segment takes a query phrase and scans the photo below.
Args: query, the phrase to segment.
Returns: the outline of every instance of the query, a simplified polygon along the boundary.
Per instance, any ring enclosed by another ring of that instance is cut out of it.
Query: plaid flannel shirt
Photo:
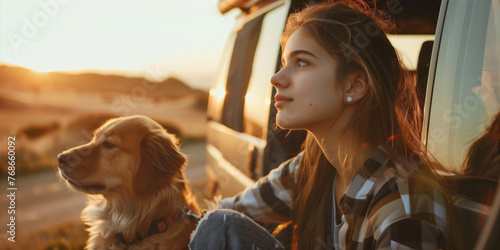
[[[378,147],[364,164],[363,168],[369,172],[368,176],[358,172],[352,180],[339,204],[344,214],[342,216],[343,225],[340,230],[338,246],[342,249],[443,249],[448,248],[447,240],[444,235],[446,218],[446,201],[440,193],[429,185],[411,178],[404,178],[396,175],[394,169],[399,167],[392,162],[385,151]],[[298,170],[302,152],[295,157],[283,163],[277,168],[235,197],[224,199],[219,202],[219,208],[232,209],[243,213],[259,223],[282,223],[292,220],[293,198],[293,187],[297,182],[296,174]],[[325,240],[318,238],[317,243],[323,249],[333,249],[334,244],[330,233],[327,233]],[[331,222],[333,218],[324,218]]]

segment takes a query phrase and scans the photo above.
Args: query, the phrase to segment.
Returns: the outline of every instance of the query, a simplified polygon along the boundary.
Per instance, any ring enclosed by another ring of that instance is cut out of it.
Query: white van
[[[417,75],[423,110],[422,138],[431,153],[451,172],[461,173],[465,157],[472,143],[483,134],[500,110],[500,0],[421,0],[417,1],[401,0],[367,1],[368,5],[376,3],[399,28],[397,33],[387,35],[402,56],[407,67]],[[310,3],[319,1],[277,0],[219,0],[219,10],[224,13],[238,7],[241,13],[228,39],[209,98],[207,148],[207,181],[210,195],[233,196],[287,159],[298,153],[306,133],[298,131],[288,132],[275,127],[274,90],[270,83],[271,76],[279,70],[281,53],[279,40],[288,15],[304,7],[304,3]],[[470,222],[464,221],[463,227],[470,231],[470,238],[455,239],[454,245],[458,249],[472,249],[482,227],[491,227],[484,230],[482,235],[486,241],[491,233],[499,235],[498,209],[500,199],[492,199],[498,180],[485,178],[459,180],[459,190],[456,197],[462,196],[484,209],[469,212],[479,217]],[[497,205],[487,221],[487,212],[495,201]],[[468,228],[476,225],[481,222],[478,228]]]

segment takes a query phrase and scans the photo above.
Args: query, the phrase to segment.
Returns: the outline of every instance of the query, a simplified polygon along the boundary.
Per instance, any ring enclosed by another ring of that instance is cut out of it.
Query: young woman
[[[289,17],[282,39],[282,69],[271,78],[271,83],[276,89],[277,125],[285,129],[303,129],[309,131],[303,152],[285,163],[239,195],[219,202],[219,207],[239,211],[219,210],[206,215],[192,235],[190,249],[283,249],[281,245],[270,235],[246,216],[259,223],[283,222],[292,221],[294,225],[292,249],[428,249],[449,248],[446,236],[446,201],[442,193],[447,191],[441,184],[419,139],[419,110],[415,89],[415,83],[401,63],[395,50],[383,32],[384,24],[362,5],[350,2],[313,5]]]

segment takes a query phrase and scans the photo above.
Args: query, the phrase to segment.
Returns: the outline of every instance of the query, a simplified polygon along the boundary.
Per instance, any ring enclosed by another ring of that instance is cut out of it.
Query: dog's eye
[[[114,144],[108,141],[104,141],[102,145],[103,145],[104,148],[108,149],[112,149],[116,146]]]

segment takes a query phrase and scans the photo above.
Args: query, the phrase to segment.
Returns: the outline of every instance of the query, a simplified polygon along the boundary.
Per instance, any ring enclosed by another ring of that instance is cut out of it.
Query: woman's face
[[[310,131],[321,130],[332,128],[339,117],[344,100],[344,94],[337,76],[337,61],[324,49],[314,40],[308,36],[299,28],[290,37],[286,44],[282,58],[282,62],[283,68],[271,78],[271,83],[276,88],[275,105],[278,111],[277,116],[277,123],[281,128],[288,129],[306,129]]]

